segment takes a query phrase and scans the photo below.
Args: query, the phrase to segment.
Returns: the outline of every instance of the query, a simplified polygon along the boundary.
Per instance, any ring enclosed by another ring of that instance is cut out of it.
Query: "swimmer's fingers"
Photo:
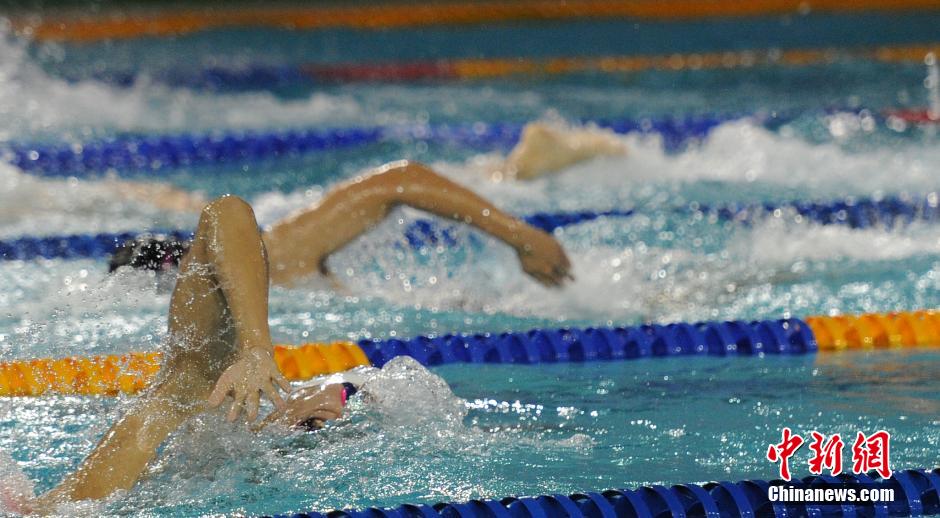
[[[560,284],[566,281],[573,281],[574,277],[570,271],[570,265],[566,265],[564,266],[556,266],[554,270],[554,274],[558,284]]]
[[[219,378],[213,391],[208,398],[207,403],[210,408],[215,408],[221,405],[224,400],[233,390],[232,384],[230,381],[231,376],[227,370]]]
[[[240,413],[243,406],[245,402],[245,395],[241,394],[235,394],[233,403],[231,406],[226,419],[230,422],[234,422],[237,418]]]
[[[259,391],[253,391],[246,397],[246,407],[247,419],[249,423],[253,423],[257,418],[259,413],[261,392]]]
[[[290,383],[283,374],[277,371],[273,377],[273,378],[277,385],[289,395],[292,391],[292,387]]]
[[[541,284],[547,287],[552,287],[557,285],[557,283],[553,277],[549,274],[545,272],[540,271],[532,272],[533,277]]]
[[[267,397],[270,399],[277,409],[284,409],[286,405],[282,397],[270,380],[262,385],[262,389]]]
[[[551,278],[553,286],[558,286],[562,284],[565,278],[566,270],[563,266],[559,265],[554,265],[551,269],[549,275]]]
[[[553,267],[549,267],[545,268],[545,271],[537,271],[533,272],[533,275],[539,282],[547,287],[556,287],[560,286],[565,278],[565,274],[563,269],[557,266]]]
[[[539,283],[546,286],[550,285],[547,278],[543,273],[537,271],[531,270],[533,271],[527,271],[527,274]]]

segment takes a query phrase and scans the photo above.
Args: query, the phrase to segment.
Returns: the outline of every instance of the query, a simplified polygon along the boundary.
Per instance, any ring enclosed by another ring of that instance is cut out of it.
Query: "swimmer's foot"
[[[524,129],[519,142],[507,159],[502,169],[505,176],[521,179],[530,179],[568,167],[584,161],[603,156],[613,156],[626,154],[627,148],[616,134],[607,130],[586,127],[576,128],[567,128],[542,122],[529,123]]]

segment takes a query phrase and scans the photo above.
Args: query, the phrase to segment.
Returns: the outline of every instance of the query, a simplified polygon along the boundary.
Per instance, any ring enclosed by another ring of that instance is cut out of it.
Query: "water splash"
[[[367,120],[358,103],[348,96],[317,93],[298,99],[284,100],[266,92],[227,94],[202,93],[183,88],[171,88],[151,83],[144,76],[129,88],[122,88],[91,80],[68,82],[51,75],[35,63],[30,55],[28,42],[12,35],[7,20],[0,20],[0,141],[50,136],[78,141],[112,132],[142,131],[159,132],[202,131],[227,128],[278,128],[286,126],[307,126],[325,123],[354,125],[363,123]]]
[[[35,236],[73,234],[93,232],[116,232],[154,228],[193,227],[197,216],[189,212],[165,211],[146,201],[127,197],[123,192],[122,185],[113,180],[81,181],[75,179],[57,180],[43,179],[24,174],[11,165],[0,162],[0,238],[13,238],[23,235]],[[153,193],[156,189],[147,189]]]

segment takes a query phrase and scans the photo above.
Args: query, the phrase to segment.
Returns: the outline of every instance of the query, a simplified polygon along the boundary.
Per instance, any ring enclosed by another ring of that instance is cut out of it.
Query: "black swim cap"
[[[109,260],[109,274],[123,266],[129,266],[135,269],[159,271],[178,266],[181,259],[189,249],[189,242],[162,235],[146,235],[139,236],[124,243],[113,253]]]

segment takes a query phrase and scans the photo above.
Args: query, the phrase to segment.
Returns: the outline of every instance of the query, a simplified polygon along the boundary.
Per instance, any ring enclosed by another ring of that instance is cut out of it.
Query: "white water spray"
[[[935,53],[931,52],[926,55],[925,59],[925,63],[927,67],[927,76],[925,80],[925,86],[928,91],[928,115],[929,119],[935,121],[940,120],[940,67]]]

